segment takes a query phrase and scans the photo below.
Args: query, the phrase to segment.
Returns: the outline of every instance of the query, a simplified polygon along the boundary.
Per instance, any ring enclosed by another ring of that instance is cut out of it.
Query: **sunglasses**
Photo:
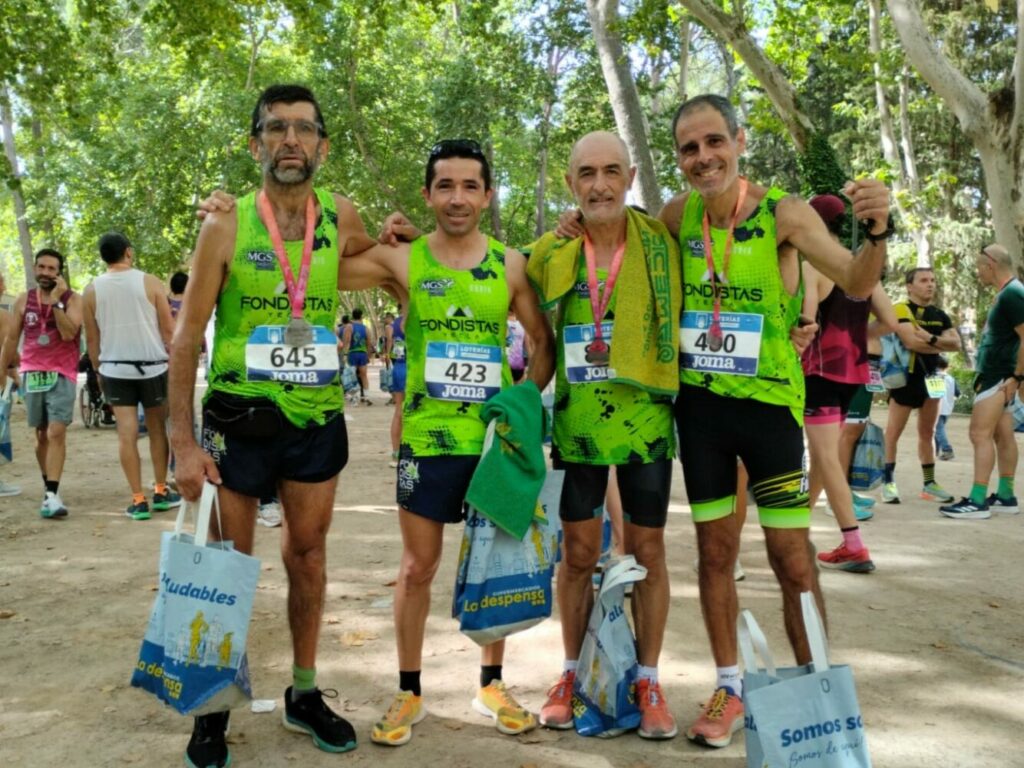
[[[430,151],[429,157],[432,159],[445,155],[450,155],[454,153],[465,153],[472,157],[484,158],[481,146],[476,140],[462,138],[441,140],[434,144]]]

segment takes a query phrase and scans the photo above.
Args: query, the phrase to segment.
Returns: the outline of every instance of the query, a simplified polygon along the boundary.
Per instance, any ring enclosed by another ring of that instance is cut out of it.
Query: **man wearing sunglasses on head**
[[[347,258],[374,246],[350,200],[313,186],[313,176],[326,158],[330,145],[315,95],[300,85],[272,85],[261,94],[252,115],[249,150],[262,169],[262,188],[237,200],[226,196],[204,201],[205,216],[172,346],[169,388],[177,482],[185,499],[197,500],[205,479],[220,485],[221,529],[213,534],[246,554],[252,551],[258,499],[276,495],[284,512],[282,555],[289,578],[289,619],[293,648],[293,684],[285,691],[284,727],[311,735],[318,748],[330,752],[345,752],[357,746],[353,727],[326,705],[315,680],[315,665],[326,578],[326,534],[331,521],[338,474],[347,461],[348,449],[334,325],[340,287],[347,287],[341,266],[356,259]],[[228,712],[197,716],[185,763],[195,768],[224,767],[231,761],[225,741]],[[202,446],[198,445],[192,431],[192,406],[197,359],[205,328],[216,307],[215,341],[204,410]]]

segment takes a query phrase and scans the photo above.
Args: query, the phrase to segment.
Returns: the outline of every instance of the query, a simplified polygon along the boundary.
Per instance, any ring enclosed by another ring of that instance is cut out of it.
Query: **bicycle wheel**
[[[87,388],[83,387],[79,393],[79,401],[80,413],[83,424],[87,429],[92,427],[94,422],[93,414],[93,410],[88,393]]]

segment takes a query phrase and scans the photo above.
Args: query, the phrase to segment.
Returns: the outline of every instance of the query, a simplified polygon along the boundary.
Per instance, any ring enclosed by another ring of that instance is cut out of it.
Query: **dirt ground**
[[[192,723],[128,684],[156,588],[159,533],[172,527],[171,513],[158,514],[149,522],[133,522],[121,513],[128,499],[113,429],[86,430],[78,420],[68,433],[68,461],[60,492],[71,513],[65,521],[42,520],[37,511],[42,489],[23,408],[14,408],[15,462],[0,469],[5,480],[22,485],[24,495],[0,500],[0,764],[6,766],[179,766]],[[341,692],[336,704],[355,725],[361,742],[355,752],[331,756],[279,724],[282,693],[291,680],[285,579],[277,548],[281,529],[258,529],[256,551],[263,564],[248,647],[255,695],[279,702],[273,714],[234,713],[230,738],[234,766],[444,765],[448,768],[724,766],[745,766],[742,734],[725,750],[702,749],[680,736],[670,742],[648,743],[631,734],[610,740],[584,739],[570,732],[540,730],[515,738],[503,736],[469,707],[478,674],[478,653],[448,616],[460,529],[447,529],[445,559],[435,584],[423,668],[424,698],[431,714],[402,749],[380,747],[369,742],[369,728],[389,703],[397,678],[390,605],[400,549],[387,432],[392,410],[376,391],[373,407],[350,408],[351,462],[342,474],[329,541],[328,593],[320,646],[319,684]],[[874,764],[883,768],[1024,766],[1024,593],[1021,589],[1024,516],[997,515],[986,521],[951,521],[939,515],[936,504],[916,499],[920,484],[913,433],[902,440],[897,476],[905,503],[880,507],[863,532],[879,570],[869,576],[823,571],[823,587],[828,601],[833,661],[853,665]],[[673,597],[661,668],[662,686],[683,730],[713,688],[714,674],[697,600],[693,527],[678,464],[667,531]],[[536,711],[559,673],[562,656],[557,617],[509,640],[504,676],[521,700]],[[753,508],[740,555],[748,577],[739,586],[741,606],[754,610],[781,662],[787,659],[778,589],[767,564]],[[958,458],[938,465],[938,480],[959,497],[970,487],[971,455],[964,417],[953,416],[949,427]],[[835,521],[817,509],[811,535],[820,551],[839,542]],[[886,409],[876,407],[875,420],[884,425]]]

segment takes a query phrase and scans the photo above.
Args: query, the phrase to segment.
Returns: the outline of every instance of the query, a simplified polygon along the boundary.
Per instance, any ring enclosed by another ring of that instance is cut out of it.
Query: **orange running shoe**
[[[728,746],[734,733],[744,727],[744,708],[740,698],[730,693],[729,689],[721,687],[716,690],[699,718],[687,731],[687,738],[702,745],[720,748]]]
[[[573,719],[572,700],[575,671],[564,671],[558,682],[549,689],[547,699],[539,714],[539,721],[541,725],[548,728],[562,730],[571,729],[574,724]]]
[[[638,732],[639,736],[646,739],[658,740],[674,738],[678,732],[677,724],[668,707],[658,683],[647,679],[641,679],[636,682],[636,693],[638,705],[641,712],[641,720]]]

